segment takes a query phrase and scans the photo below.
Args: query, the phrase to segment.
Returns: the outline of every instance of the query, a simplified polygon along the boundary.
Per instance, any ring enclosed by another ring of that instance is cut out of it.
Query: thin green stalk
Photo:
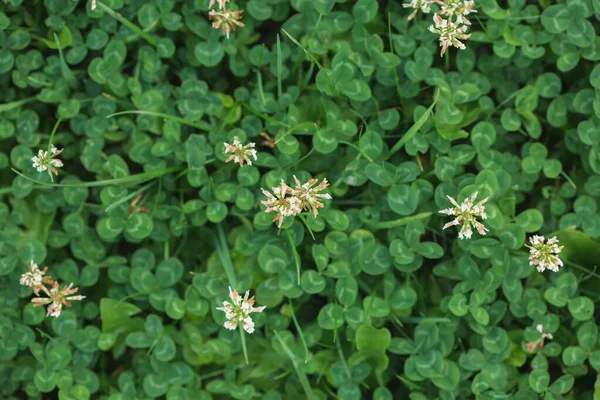
[[[295,355],[294,354],[280,337],[277,331],[273,331],[275,335],[282,347],[284,351],[290,359],[295,370],[297,374],[301,385],[306,395],[308,400],[315,400],[316,398],[313,392],[308,379],[304,371],[300,367]]]
[[[388,12],[388,36],[389,40],[390,52],[393,54],[395,54],[394,50],[392,34],[391,27],[391,12]],[[397,72],[396,67],[393,67],[393,71],[394,75],[396,90],[397,90],[398,98],[399,100],[401,97],[401,91],[399,82],[399,78]]]
[[[256,72],[257,80],[257,84],[261,100],[263,106],[265,105],[266,99],[265,100],[263,85],[261,72],[258,69],[254,72]]]
[[[202,124],[193,122],[180,117],[175,116],[168,114],[150,111],[136,110],[130,110],[114,113],[109,115],[105,118],[111,118],[117,116],[129,114],[134,114],[147,115],[167,119],[201,130],[208,132],[211,130],[210,126],[204,122]]]
[[[300,285],[300,277],[301,261],[294,242],[292,237],[289,231],[290,230],[286,228],[285,230],[286,234],[291,246],[296,266],[297,272],[297,277],[298,285]]]
[[[308,361],[309,353],[307,344],[303,334],[303,332],[299,324],[295,315],[294,308],[293,304],[291,299],[289,299],[289,303],[292,316],[292,319],[304,348],[305,354],[305,363],[309,362]]]
[[[303,161],[311,155],[315,149],[312,145],[311,148],[309,152],[305,155],[299,159],[295,161],[284,167],[282,168],[285,170],[286,170],[296,165],[297,165]]]
[[[28,103],[32,101],[36,100],[36,97],[31,97],[24,99],[20,100],[2,104],[0,104],[0,113],[9,111],[20,106]]]
[[[336,347],[340,360],[349,379],[352,380],[352,376],[341,347],[341,343],[338,341],[336,341]]]
[[[420,386],[405,378],[399,375],[396,375],[397,378],[407,386],[412,389],[414,389],[423,391],[427,390],[424,387]]]
[[[12,171],[18,175],[30,181],[43,186],[58,187],[98,187],[112,185],[124,185],[136,183],[140,183],[171,173],[180,171],[185,168],[182,166],[177,167],[172,167],[160,170],[147,172],[120,178],[105,180],[90,182],[85,182],[70,184],[58,184],[39,181],[31,178],[12,168]]]
[[[241,322],[240,321],[238,328],[238,329],[240,333],[241,342],[245,359],[245,361],[247,365],[249,364],[249,360],[248,355],[246,342],[245,337],[245,332],[242,326]]]
[[[290,34],[286,30],[282,29],[282,30],[291,41],[303,50],[307,57],[315,64],[316,64],[320,71],[322,71],[324,75],[331,85],[335,88],[336,92],[341,93],[341,91],[338,87],[336,83],[332,80],[329,74],[316,58],[305,48]]]
[[[521,88],[517,90],[510,95],[497,106],[494,109],[490,115],[490,116],[493,114],[519,94],[523,89],[524,88]]]
[[[561,171],[560,175],[562,176],[572,185],[574,189],[578,189],[577,188],[575,184],[571,178],[563,171]]]
[[[150,44],[155,47],[158,45],[158,42],[150,35],[144,31],[139,27],[124,17],[119,13],[113,10],[101,2],[97,0],[97,6],[104,11],[110,16],[129,28],[136,33]]]
[[[253,108],[248,104],[243,102],[238,103],[248,111],[262,119],[268,122],[279,125],[289,128],[289,125],[286,124],[266,115],[262,113],[261,113]]]
[[[283,70],[282,63],[281,48],[280,37],[278,33],[277,36],[277,43],[276,41],[277,47],[277,83],[278,95],[278,99],[281,100],[282,96],[282,68]]]
[[[54,32],[54,40],[58,50],[61,70],[62,75],[72,88],[78,84],[73,74],[64,58],[64,55],[57,35]]]
[[[285,132],[275,140],[274,144],[277,144],[286,137],[290,134],[294,132],[298,129],[304,128],[310,126],[311,128],[314,127],[314,132],[296,132],[296,134],[303,135],[314,135],[318,130],[317,124],[308,122],[307,123],[303,123],[296,125]]]
[[[297,214],[298,218],[302,221],[308,230],[310,235],[314,242],[316,240],[313,232],[309,225],[308,225],[306,220],[302,214]]]
[[[592,271],[585,267],[567,260],[562,261],[567,265],[568,265],[585,273],[600,279],[600,274],[597,273]]]
[[[143,192],[155,184],[155,182],[152,182],[131,193],[124,197],[119,199],[111,204],[107,207],[106,206],[105,212],[107,213],[113,209],[126,202],[136,197],[138,194]]]
[[[373,230],[385,229],[389,229],[405,225],[410,222],[428,218],[434,213],[431,212],[425,212],[406,217],[391,221],[376,222],[367,224],[368,227]]]
[[[220,223],[218,223],[216,227],[217,227],[217,235],[215,238],[215,246],[217,250],[218,255],[228,277],[229,283],[232,288],[237,288],[237,283],[235,275],[234,268],[232,263],[228,245],[224,231]]]
[[[391,149],[389,155],[390,157],[400,150],[418,131],[425,123],[429,118],[439,97],[440,92],[439,88],[435,93],[433,102],[423,115],[419,118],[403,136]]]
[[[442,317],[406,317],[408,318],[399,317],[399,320],[406,323],[412,323],[417,324],[423,321],[425,321],[437,323],[450,323],[451,321],[450,319]]]

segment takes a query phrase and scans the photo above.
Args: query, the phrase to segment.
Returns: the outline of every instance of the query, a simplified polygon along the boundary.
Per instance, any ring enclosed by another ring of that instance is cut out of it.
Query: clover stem
[[[238,329],[240,333],[241,342],[245,360],[246,364],[250,364],[249,363],[247,348],[245,337],[245,332],[242,326],[241,322],[240,321]]]

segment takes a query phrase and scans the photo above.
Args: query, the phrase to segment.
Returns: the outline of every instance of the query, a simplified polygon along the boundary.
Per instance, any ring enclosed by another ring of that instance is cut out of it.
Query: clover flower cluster
[[[229,286],[229,296],[232,302],[223,301],[223,306],[215,309],[226,313],[226,320],[224,324],[224,327],[229,330],[235,330],[239,325],[241,323],[243,329],[250,334],[254,332],[255,326],[250,314],[254,312],[261,313],[267,306],[253,307],[255,302],[254,296],[249,298],[249,291],[246,292],[243,298],[238,294],[237,290],[232,290]]]
[[[227,4],[230,0],[211,0],[209,4],[209,8],[212,8],[217,2],[218,8],[217,10],[212,9],[209,13],[209,20],[214,21],[211,26],[215,29],[221,29],[224,35],[229,39],[231,31],[236,31],[236,26],[241,27],[246,26],[241,22],[243,10],[230,10],[226,8]]]
[[[483,220],[487,219],[484,205],[488,199],[487,197],[475,205],[474,202],[478,193],[476,192],[469,198],[467,198],[459,205],[453,197],[446,196],[455,207],[441,210],[438,213],[455,216],[457,217],[453,220],[445,224],[442,229],[457,225],[462,225],[458,235],[460,239],[470,239],[473,233],[472,226],[477,230],[479,234],[485,235],[488,229],[476,219],[480,217]],[[554,272],[558,272],[563,265],[563,261],[558,256],[565,246],[558,246],[558,240],[556,236],[546,240],[543,236],[535,235],[529,238],[531,245],[524,244],[530,251],[529,261],[531,266],[535,266],[540,273],[547,269]]]
[[[242,145],[237,136],[235,136],[232,144],[224,143],[225,147],[224,154],[232,154],[224,162],[229,162],[233,160],[235,163],[239,163],[240,167],[243,167],[245,161],[248,165],[252,165],[251,157],[257,160],[257,153],[255,149],[256,144],[252,142],[246,145]]]
[[[460,40],[466,40],[471,36],[465,32],[471,23],[466,16],[471,13],[478,12],[474,8],[475,4],[473,0],[412,0],[408,3],[403,4],[403,7],[416,9],[409,15],[408,20],[413,19],[419,10],[428,14],[431,10],[431,5],[436,4],[441,7],[440,11],[434,14],[433,21],[434,23],[428,28],[430,32],[440,35],[441,56],[444,55],[448,47],[452,46],[463,50],[467,47]]]
[[[67,286],[60,286],[58,282],[51,279],[50,275],[44,276],[48,270],[48,267],[44,267],[41,271],[36,263],[32,260],[28,268],[28,272],[22,274],[20,280],[20,284],[31,288],[37,297],[31,300],[34,306],[48,305],[47,310],[47,316],[59,317],[61,313],[63,306],[70,307],[71,305],[70,301],[80,301],[86,297],[79,295],[74,295],[78,290],[78,288],[73,288],[73,282]],[[47,297],[39,297],[40,291],[46,294]]]
[[[564,264],[558,255],[565,246],[558,246],[558,240],[555,236],[546,240],[545,240],[544,236],[535,235],[530,238],[531,247],[526,244],[525,246],[530,249],[530,255],[529,257],[530,265],[535,265],[538,271],[542,272],[547,269],[557,273]]]
[[[261,188],[263,193],[268,199],[261,202],[266,208],[267,213],[272,212],[276,213],[273,222],[278,221],[278,226],[280,229],[285,217],[294,216],[300,214],[303,210],[312,211],[315,218],[318,214],[318,209],[325,207],[320,199],[331,199],[330,195],[326,193],[321,193],[328,185],[327,179],[324,179],[317,187],[312,187],[319,182],[317,179],[310,179],[302,185],[296,176],[293,177],[297,186],[293,189],[286,184],[282,178],[280,186],[271,188],[273,193]]]
[[[58,174],[57,168],[61,168],[64,165],[62,161],[56,157],[62,153],[63,149],[59,150],[51,144],[50,152],[39,149],[37,156],[32,157],[33,167],[37,169],[38,172],[48,171],[48,173],[52,178],[52,173],[57,176]]]
[[[484,221],[487,217],[484,206],[488,199],[487,197],[475,205],[474,202],[478,194],[476,191],[470,198],[467,198],[459,205],[454,198],[447,196],[454,207],[438,211],[441,213],[448,215],[457,216],[454,220],[444,225],[442,229],[457,225],[462,225],[459,234],[459,239],[470,239],[472,236],[472,226],[476,229],[479,234],[485,235],[488,230],[483,224],[477,221],[478,216]]]

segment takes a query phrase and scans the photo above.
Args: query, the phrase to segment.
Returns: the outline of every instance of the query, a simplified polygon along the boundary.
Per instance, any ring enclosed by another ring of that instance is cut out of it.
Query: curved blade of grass
[[[281,78],[282,69],[281,45],[279,34],[277,34],[277,43],[276,41],[277,49],[277,83],[278,95],[278,99],[281,100],[282,94],[282,76]]]
[[[224,231],[220,223],[217,223],[217,235],[215,238],[215,246],[220,260],[224,268],[229,281],[230,286],[235,289],[237,285],[234,269],[229,251],[229,249]]]
[[[150,44],[155,47],[158,45],[157,41],[149,34],[144,31],[139,27],[124,17],[119,13],[113,10],[101,2],[97,0],[97,6],[104,11],[110,16],[123,24],[136,33]]]
[[[9,111],[20,106],[30,102],[36,99],[36,97],[32,97],[20,100],[2,104],[0,104],[0,113]]]
[[[106,213],[119,206],[119,205],[129,201],[139,194],[143,192],[155,184],[155,182],[152,182],[120,199],[110,204],[105,210]]]
[[[63,77],[68,82],[71,87],[77,87],[77,81],[69,67],[64,58],[63,52],[57,35],[54,32],[54,41],[57,47],[59,54],[61,73]]]
[[[285,353],[288,355],[297,374],[301,385],[306,395],[309,400],[315,400],[316,398],[313,392],[307,377],[304,371],[300,367],[295,355],[284,342],[279,335],[277,331],[273,331],[275,335],[282,347]]]
[[[307,363],[309,354],[308,347],[304,337],[303,332],[296,318],[292,301],[293,300],[289,299],[289,303],[291,311],[293,322],[298,332],[299,336],[304,348],[305,354],[305,363]]]
[[[170,173],[179,172],[186,167],[180,166],[178,167],[173,167],[160,170],[147,172],[120,178],[105,180],[90,182],[85,182],[69,184],[59,184],[43,182],[29,177],[13,168],[11,168],[16,174],[30,181],[43,186],[58,187],[98,187],[112,185],[123,185],[146,182],[147,181]]]
[[[300,285],[300,277],[301,261],[294,242],[288,229],[285,229],[286,233],[287,236],[291,246],[296,266],[297,271],[297,275],[298,285]]]
[[[291,41],[295,44],[302,49],[309,59],[315,64],[316,64],[320,71],[322,71],[329,82],[335,89],[339,94],[341,91],[336,84],[331,78],[324,67],[320,63],[306,48],[290,34],[284,29],[281,29]]]
[[[308,230],[310,235],[314,242],[316,240],[313,232],[309,225],[308,226],[307,221],[301,214],[297,214],[298,218],[302,221]]]
[[[391,12],[388,12],[388,32],[390,51],[392,54],[396,54],[395,53],[393,45],[393,40],[391,26]],[[401,98],[401,91],[399,82],[399,78],[397,72],[396,67],[394,67],[393,70],[395,80],[395,84],[398,96],[398,98]]]
[[[193,122],[180,117],[175,116],[168,114],[150,111],[136,110],[131,110],[114,113],[109,115],[105,118],[111,118],[117,116],[131,114],[147,115],[172,120],[176,122],[208,132],[211,130],[210,126],[204,122],[202,124]]]
[[[390,151],[389,155],[392,156],[402,148],[418,131],[425,123],[430,116],[435,105],[439,97],[440,90],[438,89],[434,96],[434,101],[426,111],[411,127],[403,136],[393,147]]]
[[[261,113],[260,112],[256,110],[248,104],[243,102],[238,103],[244,108],[253,114],[266,121],[269,122],[289,128],[289,125],[286,124],[273,118]]]
[[[430,212],[421,213],[406,217],[391,221],[378,222],[367,224],[368,228],[375,230],[382,229],[389,229],[408,224],[410,222],[423,219],[430,217],[434,213]]]

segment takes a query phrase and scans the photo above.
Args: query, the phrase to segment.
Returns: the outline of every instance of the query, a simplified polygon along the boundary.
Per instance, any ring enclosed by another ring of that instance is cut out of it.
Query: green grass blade
[[[111,204],[107,207],[106,206],[105,212],[107,213],[122,204],[132,199],[140,193],[144,192],[146,190],[155,184],[155,182],[152,182],[135,191],[122,198],[119,199]]]
[[[277,331],[273,331],[275,335],[282,347],[285,353],[288,355],[297,374],[301,385],[306,395],[309,400],[315,400],[316,398],[313,392],[308,379],[304,371],[300,367],[297,359],[295,355],[284,342],[279,335]]]
[[[297,274],[298,285],[300,285],[300,279],[301,261],[294,242],[292,237],[288,229],[285,229],[287,237],[290,243],[292,250],[296,266]]]
[[[292,319],[301,341],[305,352],[305,363],[309,362],[308,361],[309,353],[307,344],[302,330],[299,324],[295,315],[294,308],[293,304],[291,299],[289,299],[289,303],[292,316]]]
[[[215,238],[215,244],[219,258],[224,268],[229,281],[230,286],[235,289],[237,289],[237,283],[234,268],[232,263],[228,245],[224,231],[221,224],[219,222],[217,225],[217,235]]]
[[[59,184],[43,182],[29,177],[13,168],[11,170],[18,175],[30,181],[43,186],[60,187],[99,187],[113,185],[125,185],[137,183],[142,183],[155,178],[171,173],[178,172],[185,168],[181,166],[179,167],[173,167],[160,170],[147,172],[120,178],[90,182],[85,182],[69,184]]]
[[[77,87],[77,82],[65,59],[64,60],[64,55],[57,35],[54,32],[54,40],[58,50],[59,54],[61,73],[63,77],[68,82],[71,87]]]
[[[278,99],[281,100],[282,96],[282,75],[281,77],[283,66],[282,68],[281,46],[280,37],[278,33],[277,36],[277,83],[278,95]]]
[[[180,117],[175,116],[168,114],[150,111],[136,110],[131,110],[114,113],[109,115],[105,118],[111,118],[117,116],[131,114],[147,115],[172,120],[179,123],[201,130],[208,132],[211,130],[210,126],[206,123],[201,120],[202,124],[193,122]]]
[[[389,229],[405,225],[410,222],[418,220],[425,219],[429,217],[434,213],[431,212],[425,212],[406,217],[391,221],[386,221],[378,222],[367,224],[368,228],[374,230],[385,229]]]
[[[124,17],[119,13],[113,10],[101,2],[97,0],[97,7],[104,11],[110,16],[123,24],[136,33],[150,44],[155,47],[159,44],[151,35],[147,33],[139,27]]]
[[[435,93],[433,102],[427,110],[411,127],[397,143],[393,147],[390,151],[389,156],[393,155],[401,149],[418,131],[425,123],[430,116],[437,101],[438,100],[440,91],[439,92],[439,88]]]
[[[33,97],[32,97],[20,100],[2,104],[0,104],[0,113],[9,111],[20,106],[28,103],[35,100],[37,98]]]
[[[238,325],[238,329],[240,333],[240,337],[244,356],[246,364],[249,364],[249,361],[247,348],[245,336],[245,332],[242,326],[241,321]]]

